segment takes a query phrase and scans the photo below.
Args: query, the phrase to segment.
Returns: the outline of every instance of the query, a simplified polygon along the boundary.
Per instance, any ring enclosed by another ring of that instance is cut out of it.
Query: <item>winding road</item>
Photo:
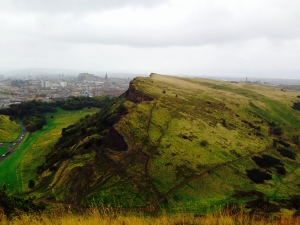
[[[7,148],[7,150],[6,154],[0,155],[0,164],[3,161],[16,151],[16,148],[20,145],[23,140],[23,136],[24,137],[26,133],[26,129],[23,123],[21,122],[19,122],[20,127],[21,125],[22,131],[19,136],[17,140],[10,142],[3,142],[0,146],[4,148]]]

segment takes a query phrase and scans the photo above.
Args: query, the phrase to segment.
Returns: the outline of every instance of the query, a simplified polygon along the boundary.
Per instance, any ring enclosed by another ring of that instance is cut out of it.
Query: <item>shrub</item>
[[[202,140],[200,143],[201,146],[204,147],[208,145],[208,141],[206,140]]]
[[[283,131],[281,127],[277,126],[271,129],[271,133],[275,135],[280,136],[283,134]]]
[[[290,199],[290,202],[293,208],[297,210],[300,210],[300,196],[298,195],[294,195],[296,196],[292,196]]]
[[[246,203],[246,208],[251,209],[250,214],[261,214],[264,216],[268,216],[269,213],[279,212],[280,211],[280,207],[263,199],[264,198],[258,198],[258,199],[250,201]]]
[[[292,139],[294,144],[299,145],[300,141],[299,135],[294,135]]]
[[[294,212],[293,217],[296,218],[294,217],[299,217],[300,215],[300,210],[298,210]]]
[[[293,103],[293,104],[292,108],[296,110],[300,111],[300,102],[297,102]]]
[[[279,168],[278,166],[276,170],[278,175],[286,175],[286,170],[283,166],[279,166]]]
[[[296,156],[297,155],[293,152],[285,148],[277,148],[276,150],[284,157],[291,158],[289,159],[295,160]]]
[[[232,197],[237,199],[246,198],[253,198],[255,197],[262,198],[266,195],[265,194],[256,190],[244,191],[235,190],[235,192],[232,196]]]
[[[271,180],[272,178],[273,177],[269,174],[261,171],[257,169],[254,169],[250,170],[246,170],[247,174],[247,175],[253,182],[258,183],[262,183],[266,180]]]
[[[273,167],[277,165],[282,165],[281,161],[278,159],[268,155],[262,155],[262,157],[256,156],[252,157],[252,160],[256,162],[255,163],[259,166],[263,168],[268,168]]]
[[[273,147],[275,145],[276,148],[278,142],[278,144],[280,144],[285,147],[290,147],[290,144],[282,140],[279,140],[273,139]]]

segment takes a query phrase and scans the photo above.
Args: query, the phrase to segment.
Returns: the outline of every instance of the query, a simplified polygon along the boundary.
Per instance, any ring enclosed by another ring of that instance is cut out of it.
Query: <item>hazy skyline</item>
[[[143,74],[154,72],[166,74],[237,76],[287,78],[300,78],[300,1],[294,0],[283,1],[279,0],[257,0],[247,1],[229,0],[225,1],[219,0],[117,0],[113,1],[81,0],[54,0],[50,1],[32,0],[0,0],[0,71],[33,68],[47,68],[62,69],[89,71],[130,72]]]

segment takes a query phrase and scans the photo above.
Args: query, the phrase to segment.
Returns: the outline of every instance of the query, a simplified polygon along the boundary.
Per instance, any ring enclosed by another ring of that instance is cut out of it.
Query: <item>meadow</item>
[[[17,193],[21,194],[28,190],[28,184],[29,180],[35,180],[36,168],[44,162],[44,157],[54,144],[60,137],[62,128],[70,125],[87,115],[95,113],[99,111],[99,109],[95,108],[71,111],[62,110],[58,108],[56,113],[51,113],[47,114],[47,125],[44,126],[42,130],[37,131],[33,133],[27,133],[22,143],[17,148],[17,150],[0,164],[0,184],[5,184],[11,193]],[[20,135],[18,132],[16,136]]]

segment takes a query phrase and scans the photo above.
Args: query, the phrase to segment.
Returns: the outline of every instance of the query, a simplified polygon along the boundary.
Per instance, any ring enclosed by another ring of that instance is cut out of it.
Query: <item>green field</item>
[[[11,192],[18,193],[22,193],[28,189],[28,182],[30,179],[35,180],[36,171],[37,167],[44,162],[44,157],[48,152],[61,135],[61,129],[75,122],[81,118],[89,114],[93,114],[99,111],[96,107],[91,109],[86,109],[74,111],[66,111],[58,109],[57,113],[52,113],[47,115],[47,125],[42,128],[44,129],[31,133],[27,133],[22,144],[18,148],[14,154],[13,154],[0,164],[0,183],[5,184]]]
[[[19,134],[20,134],[21,130],[20,126],[14,121],[10,121],[9,118],[9,116],[1,115],[0,116],[0,143],[5,142],[9,142],[13,141],[17,139]]]

